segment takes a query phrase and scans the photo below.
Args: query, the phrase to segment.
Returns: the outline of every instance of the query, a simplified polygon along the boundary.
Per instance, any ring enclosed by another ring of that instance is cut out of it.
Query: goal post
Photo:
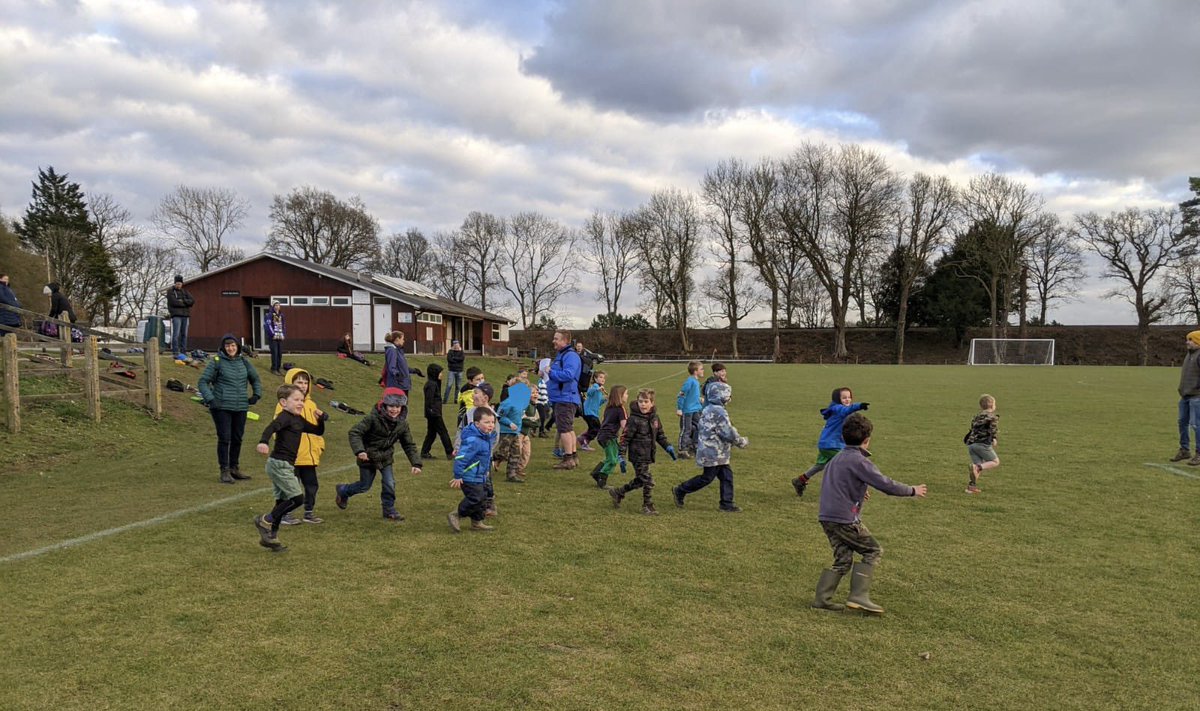
[[[1055,351],[1055,339],[999,339],[977,338],[971,341],[968,361],[968,365],[1054,365]]]

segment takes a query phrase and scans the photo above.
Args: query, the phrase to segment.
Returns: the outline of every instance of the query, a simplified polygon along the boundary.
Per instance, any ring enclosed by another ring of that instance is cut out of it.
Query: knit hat
[[[182,275],[178,274],[177,273],[174,277],[174,283],[183,283],[184,281]]]
[[[384,407],[391,406],[403,407],[407,405],[408,399],[404,391],[398,388],[387,388],[384,392],[381,403]]]
[[[1196,330],[1187,334],[1186,340],[1195,346],[1200,346],[1200,330]]]

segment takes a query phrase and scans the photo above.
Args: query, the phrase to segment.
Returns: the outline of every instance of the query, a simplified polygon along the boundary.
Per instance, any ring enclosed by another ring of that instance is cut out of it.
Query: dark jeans
[[[463,498],[458,507],[458,515],[462,518],[469,518],[474,521],[483,521],[488,499],[488,490],[485,483],[469,483],[464,481],[461,486]]]
[[[392,466],[387,466],[377,470],[373,464],[359,464],[360,481],[342,486],[342,492],[347,498],[370,490],[374,481],[377,471],[382,473],[381,482],[382,489],[380,495],[383,512],[389,512],[395,510],[396,495],[395,490],[395,480]]]
[[[171,345],[173,354],[187,353],[187,335],[188,331],[189,317],[183,317],[171,316],[172,332]]]
[[[427,424],[427,433],[422,445],[421,452],[421,457],[428,457],[432,446],[435,440],[440,438],[443,447],[448,458],[453,456],[453,449],[452,442],[445,424],[444,419],[440,416],[434,417],[426,416]]]
[[[720,483],[720,508],[725,509],[733,508],[734,502],[733,472],[729,464],[704,467],[702,473],[682,483],[678,486],[679,491],[685,495],[693,493],[702,489],[711,483],[714,479],[718,479]]]
[[[850,571],[853,561],[853,554],[857,552],[862,556],[863,563],[873,565],[879,560],[882,554],[882,548],[862,522],[850,524],[820,521],[833,550],[834,562],[830,568],[841,576]]]
[[[269,343],[271,362],[271,371],[278,371],[282,369],[283,340],[271,338]]]
[[[315,507],[316,496],[318,492],[319,486],[316,466],[298,465],[295,468],[295,475],[301,482],[304,488],[304,500],[303,504],[305,512],[312,512]]]
[[[216,409],[210,409],[210,413],[214,422],[218,439],[217,448],[217,456],[219,465],[222,469],[239,467],[240,459],[240,452],[246,421],[246,411],[235,411]]]

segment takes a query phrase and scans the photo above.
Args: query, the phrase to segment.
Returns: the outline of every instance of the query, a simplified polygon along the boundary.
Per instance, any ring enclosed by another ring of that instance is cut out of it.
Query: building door
[[[251,299],[252,320],[251,322],[250,337],[251,347],[255,350],[267,350],[268,346],[264,326],[265,318],[270,309],[270,305],[268,299]]]
[[[382,350],[386,344],[385,336],[393,330],[391,317],[392,311],[392,304],[390,300],[382,297],[375,297],[373,300],[373,328],[374,340],[377,349]]]
[[[352,338],[354,350],[368,351],[372,350],[371,325],[371,316],[370,293],[364,290],[352,290]]]

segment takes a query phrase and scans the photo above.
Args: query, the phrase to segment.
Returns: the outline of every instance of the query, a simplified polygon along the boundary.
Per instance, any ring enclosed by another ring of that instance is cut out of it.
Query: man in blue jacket
[[[0,274],[0,304],[20,308],[20,303],[15,294],[9,286],[9,274]],[[13,311],[6,309],[0,309],[0,334],[7,333],[12,329],[21,327],[21,319],[19,314]]]
[[[558,470],[571,470],[578,466],[574,425],[576,413],[582,404],[578,388],[578,381],[581,368],[581,358],[572,347],[570,331],[555,331],[553,342],[556,354],[549,371],[549,402],[553,409],[556,428],[559,435],[563,458],[554,468]]]

